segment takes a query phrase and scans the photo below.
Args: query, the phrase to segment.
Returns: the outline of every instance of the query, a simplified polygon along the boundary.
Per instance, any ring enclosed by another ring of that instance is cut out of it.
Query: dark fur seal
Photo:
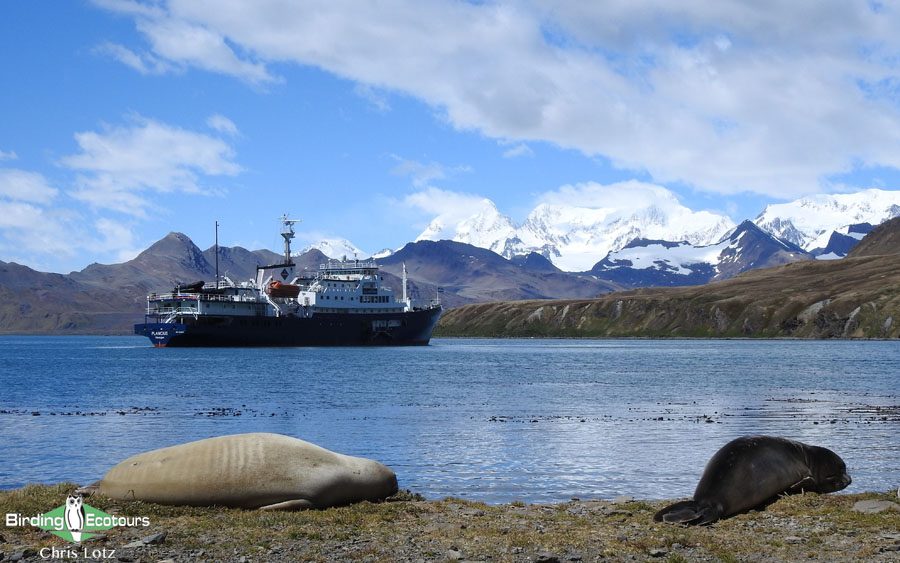
[[[745,436],[731,441],[719,450],[708,463],[693,495],[693,500],[678,502],[657,512],[654,521],[703,525],[760,506],[782,494],[809,492],[826,493],[841,490],[851,483],[844,461],[831,450],[783,438],[767,436]]]

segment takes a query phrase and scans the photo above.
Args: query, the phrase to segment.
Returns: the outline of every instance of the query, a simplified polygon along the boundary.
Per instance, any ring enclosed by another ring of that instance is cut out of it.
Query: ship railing
[[[188,307],[150,307],[148,306],[146,315],[167,316],[175,314],[198,314],[198,308]]]
[[[320,264],[319,269],[322,270],[370,270],[377,269],[378,267],[374,259],[352,260],[344,260],[330,259],[324,264]]]
[[[151,301],[158,300],[156,301],[176,299],[184,299],[206,301],[236,302],[241,301],[255,302],[259,300],[252,296],[248,299],[236,299],[234,295],[228,295],[214,294],[177,292],[179,293],[151,293],[147,299]]]
[[[415,310],[422,309],[431,309],[436,308],[441,306],[440,300],[436,299],[424,300],[426,299],[410,299],[410,307]]]

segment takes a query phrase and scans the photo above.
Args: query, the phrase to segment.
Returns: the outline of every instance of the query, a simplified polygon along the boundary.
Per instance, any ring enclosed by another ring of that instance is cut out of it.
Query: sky
[[[521,222],[536,205],[565,193],[577,206],[579,194],[642,184],[663,186],[688,208],[726,214],[736,222],[757,216],[765,206],[817,193],[848,193],[871,187],[900,190],[900,3],[863,0],[722,1],[610,0],[599,2],[572,0],[491,1],[383,0],[378,2],[253,0],[87,1],[11,0],[0,3],[0,260],[60,273],[129,259],[171,231],[183,232],[204,250],[213,244],[218,220],[220,245],[281,250],[280,216],[299,219],[295,249],[328,237],[344,237],[367,252],[400,247],[416,238],[438,212],[473,208],[485,197],[515,221]]]

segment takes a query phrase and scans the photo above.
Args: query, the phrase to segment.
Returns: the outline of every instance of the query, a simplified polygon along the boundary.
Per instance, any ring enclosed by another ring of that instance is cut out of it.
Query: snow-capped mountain
[[[624,248],[628,243],[638,238],[675,241],[686,241],[694,245],[706,245],[716,242],[735,225],[730,218],[704,211],[695,212],[679,204],[674,198],[670,200],[662,199],[650,205],[634,208],[590,208],[553,204],[541,204],[532,211],[518,232],[519,247],[511,245],[507,252],[518,254],[534,251],[543,253],[558,267],[565,271],[585,271],[610,252]]]
[[[371,256],[368,252],[361,250],[348,240],[341,238],[330,238],[328,239],[323,239],[316,243],[303,248],[297,255],[301,255],[313,249],[317,249],[330,258],[341,259],[345,257],[349,259],[358,258],[365,258]]]
[[[605,257],[639,263],[669,264],[678,279],[684,279],[689,264],[710,264],[722,270],[709,274],[710,279],[737,275],[723,260],[710,258],[709,253],[724,252],[724,248],[713,249],[726,242],[722,239],[737,231],[730,217],[706,211],[694,211],[680,204],[674,193],[660,186],[630,182],[611,186],[588,185],[562,188],[534,208],[520,226],[502,214],[490,200],[484,199],[472,208],[456,208],[436,217],[416,240],[452,240],[491,250],[507,258],[537,253],[549,259],[555,267],[568,272],[586,271]],[[787,203],[770,205],[752,222],[759,228],[791,246],[784,261],[794,260],[807,253],[821,259],[841,258],[873,226],[900,214],[900,191],[869,189],[857,193],[813,196]],[[615,253],[627,249],[629,258]],[[758,259],[751,267],[762,267]]]
[[[660,187],[637,184],[626,188],[620,187],[610,191],[610,204],[591,207],[570,205],[556,201],[541,203],[530,213],[522,225],[517,225],[508,217],[501,214],[490,200],[484,199],[471,215],[461,219],[447,214],[436,217],[416,240],[451,240],[489,249],[507,258],[536,252],[548,258],[557,267],[565,271],[585,271],[610,252],[622,249],[635,238],[686,241],[694,245],[706,245],[716,242],[735,226],[729,217],[705,211],[695,212],[680,204],[673,193]],[[630,198],[626,189],[634,190],[635,197]]]
[[[716,273],[714,266],[722,249],[722,244],[700,247],[696,247],[686,242],[672,242],[644,239],[636,239],[620,250],[612,252],[592,268],[590,273],[596,277],[636,287],[650,286],[698,285],[708,282]]]
[[[385,258],[393,255],[395,251],[389,248],[385,248],[380,251],[372,255],[371,258],[378,259]]]
[[[501,214],[493,202],[488,199],[483,199],[470,215],[461,218],[455,213],[451,212],[442,214],[433,219],[415,241],[429,240],[433,241],[450,240],[488,249],[505,256],[509,257],[505,252],[506,241],[516,237],[516,227],[511,219]]]
[[[599,278],[634,286],[651,286],[697,285],[713,281],[727,279],[751,269],[773,266],[794,261],[812,259],[811,255],[795,245],[781,240],[762,230],[750,221],[745,221],[720,241],[712,245],[696,246],[684,241],[676,243],[657,240],[636,239],[620,250],[611,253],[592,268],[591,273]]]
[[[869,189],[850,194],[815,195],[799,199],[788,203],[768,205],[762,213],[754,220],[755,224],[779,238],[797,245],[810,252],[827,247],[832,231],[847,234],[846,229],[851,225],[866,223],[877,225],[887,220],[900,215],[900,191],[892,191],[876,189]],[[830,258],[844,256],[828,253]]]

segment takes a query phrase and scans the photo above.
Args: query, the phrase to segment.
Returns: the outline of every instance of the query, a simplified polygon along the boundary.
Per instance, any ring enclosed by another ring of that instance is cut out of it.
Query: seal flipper
[[[74,492],[75,494],[79,494],[85,497],[89,497],[96,493],[98,493],[100,490],[101,481],[98,481],[93,484],[78,488]]]
[[[268,511],[293,511],[300,510],[315,509],[316,507],[312,502],[306,499],[296,499],[294,500],[286,501],[263,506],[259,507],[259,510]]]
[[[654,516],[654,521],[670,523],[678,523],[692,525],[704,525],[714,522],[720,518],[722,514],[722,509],[717,506],[711,506],[705,503],[699,503],[693,500],[683,501],[671,505],[657,512]]]
[[[654,521],[672,523],[689,523],[695,520],[699,517],[698,512],[699,507],[695,501],[690,500],[688,501],[681,501],[666,507],[659,511],[654,516]]]

